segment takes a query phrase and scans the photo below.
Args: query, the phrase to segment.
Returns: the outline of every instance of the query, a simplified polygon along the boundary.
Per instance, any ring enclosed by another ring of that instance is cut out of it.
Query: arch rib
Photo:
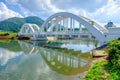
[[[23,24],[23,26],[21,28],[20,32],[17,34],[20,35],[26,36],[38,34],[38,32],[40,29],[36,24],[32,24],[27,23]]]
[[[75,15],[71,13],[65,12],[59,12],[61,13],[57,13],[51,16],[45,21],[41,27],[42,28],[44,28],[49,21],[58,16],[62,16],[69,17],[74,19],[86,27],[92,35],[96,37],[96,39],[100,42],[104,42],[105,40],[105,33],[106,32],[101,31],[101,27],[95,27],[91,24],[89,24],[91,23],[87,21],[90,19],[86,19],[82,17]],[[38,31],[41,32],[43,31]],[[95,25],[97,25],[96,23]],[[105,29],[103,30],[105,31]],[[42,29],[41,28],[41,30],[42,30]]]

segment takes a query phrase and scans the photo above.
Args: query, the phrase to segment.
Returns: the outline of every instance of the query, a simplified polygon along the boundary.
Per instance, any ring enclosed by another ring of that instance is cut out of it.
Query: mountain
[[[2,21],[0,21],[0,30],[8,31],[17,32],[20,30],[21,26],[25,23],[38,24],[36,25],[41,26],[42,25],[44,21],[40,18],[35,16],[31,16],[23,18],[16,17],[10,18],[6,20]]]
[[[41,26],[43,23],[44,22],[41,18],[33,16],[28,16],[30,17],[26,17],[25,20],[27,23],[31,23],[36,24],[39,26]]]

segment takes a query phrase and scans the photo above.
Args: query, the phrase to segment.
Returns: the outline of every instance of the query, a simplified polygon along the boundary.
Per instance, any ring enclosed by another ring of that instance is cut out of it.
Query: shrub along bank
[[[108,56],[108,60],[103,60],[94,64],[89,70],[86,74],[85,79],[86,80],[120,80],[120,40],[116,39],[117,40],[110,41],[107,46],[108,47],[107,51],[109,55]]]
[[[120,69],[120,40],[117,39],[117,40],[110,41],[108,45],[108,48],[109,58],[108,58],[110,63],[116,67],[116,68]]]

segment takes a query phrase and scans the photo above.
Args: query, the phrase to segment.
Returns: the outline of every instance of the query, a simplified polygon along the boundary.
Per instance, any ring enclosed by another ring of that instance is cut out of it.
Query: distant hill
[[[37,24],[39,26],[41,26],[42,25],[44,21],[40,18],[35,16],[30,16],[28,17],[22,18],[16,17],[10,18],[6,20],[2,21],[0,21],[0,30],[8,31],[17,32],[19,31],[21,27],[24,23],[28,23]]]

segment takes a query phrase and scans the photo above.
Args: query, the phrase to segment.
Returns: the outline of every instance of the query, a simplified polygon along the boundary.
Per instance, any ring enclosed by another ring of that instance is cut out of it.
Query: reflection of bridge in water
[[[22,41],[18,41],[19,45],[20,43],[21,49],[25,52],[23,53],[33,54],[34,53],[35,54],[39,52],[39,50],[36,46],[35,48],[35,44],[32,45]]]
[[[31,53],[35,54],[40,53],[40,54],[49,67],[53,70],[58,72],[59,73],[66,75],[74,75],[79,74],[87,70],[87,69],[90,65],[91,61],[91,57],[89,53],[81,53],[76,56],[70,53],[66,53],[63,51],[64,52],[59,52],[59,50],[55,49],[54,50],[52,49],[45,48],[37,46],[34,45],[36,44],[31,44],[24,42],[19,41],[19,43],[23,50],[24,51],[27,53],[31,54]]]

